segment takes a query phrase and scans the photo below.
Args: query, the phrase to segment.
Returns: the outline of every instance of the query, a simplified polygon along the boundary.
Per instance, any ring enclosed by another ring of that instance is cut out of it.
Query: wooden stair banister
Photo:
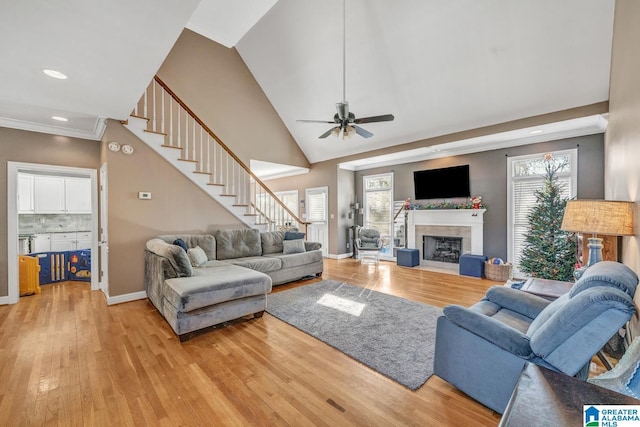
[[[183,156],[180,160],[197,164],[195,173],[205,176],[212,175],[211,170],[222,170],[218,174],[227,176],[226,185],[233,188],[231,193],[227,187],[227,193],[220,196],[228,196],[242,193],[243,203],[237,203],[236,206],[243,205],[255,210],[257,214],[263,216],[268,219],[268,216],[258,210],[256,204],[243,202],[245,198],[258,197],[268,198],[266,202],[270,207],[273,202],[282,212],[278,217],[288,221],[295,222],[304,227],[305,233],[309,222],[303,221],[286,206],[251,170],[185,103],[157,74],[141,100],[143,109],[143,115],[138,114],[138,106],[131,116],[147,120],[150,127],[148,132],[164,135],[172,132],[170,143],[164,147],[183,149]],[[226,153],[224,164],[210,161],[209,153]],[[177,125],[177,131],[173,133],[172,128],[174,117],[174,108],[176,104],[175,117]],[[168,118],[170,130],[165,133],[165,122]],[[169,108],[165,111],[165,99],[168,95]],[[184,120],[184,124],[181,131],[181,113]],[[239,187],[245,189],[239,193],[234,189]],[[153,117],[147,118],[148,108]],[[154,83],[160,87],[159,92],[155,87]],[[243,171],[246,175],[240,175],[239,170]],[[205,141],[203,137],[204,132],[207,136]],[[268,224],[274,224],[271,219]],[[210,183],[206,185],[219,185]],[[217,175],[212,180],[216,181]]]

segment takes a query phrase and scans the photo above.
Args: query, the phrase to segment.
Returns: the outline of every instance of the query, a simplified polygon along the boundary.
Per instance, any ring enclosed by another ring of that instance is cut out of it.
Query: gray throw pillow
[[[301,238],[297,240],[283,240],[283,254],[290,254],[301,253],[306,252],[304,242]]]
[[[190,248],[187,250],[187,254],[191,263],[192,267],[197,267],[202,265],[208,261],[207,256],[203,249],[198,246],[194,248]]]

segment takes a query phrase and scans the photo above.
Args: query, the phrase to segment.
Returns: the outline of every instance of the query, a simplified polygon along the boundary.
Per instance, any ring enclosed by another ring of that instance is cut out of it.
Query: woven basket
[[[502,264],[494,264],[487,261],[485,263],[485,277],[490,280],[497,281],[505,281],[511,278],[512,274],[512,264],[508,263]]]

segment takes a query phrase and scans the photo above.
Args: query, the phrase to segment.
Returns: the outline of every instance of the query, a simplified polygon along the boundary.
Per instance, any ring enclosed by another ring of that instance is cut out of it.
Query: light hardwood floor
[[[241,321],[196,337],[181,344],[165,321],[147,299],[108,307],[103,295],[79,281],[43,286],[42,294],[22,298],[17,305],[0,306],[0,425],[211,426],[282,425],[301,426],[497,426],[499,415],[470,399],[434,375],[418,391],[412,391],[360,364],[338,351],[267,314],[259,319]],[[325,261],[324,279],[338,280],[441,307],[450,303],[469,305],[475,302],[496,282],[396,266],[389,262],[381,262],[378,266],[362,265],[351,259]],[[321,280],[314,279],[275,287],[275,292]]]

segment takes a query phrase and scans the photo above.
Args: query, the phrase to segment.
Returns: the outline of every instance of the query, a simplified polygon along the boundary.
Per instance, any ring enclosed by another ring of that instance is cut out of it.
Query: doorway
[[[363,227],[375,229],[379,231],[383,244],[381,255],[381,259],[390,260],[394,260],[394,223],[393,172],[380,174],[363,176],[363,195],[364,217]]]
[[[7,162],[7,211],[8,227],[7,231],[8,243],[8,290],[7,303],[14,304],[19,301],[19,273],[18,256],[19,252],[18,245],[19,230],[18,211],[18,173],[47,175],[52,176],[66,176],[88,178],[91,186],[91,218],[90,222],[91,232],[91,241],[90,245],[91,253],[98,254],[98,185],[97,170],[93,169],[14,162]],[[98,263],[94,261],[91,265],[91,290],[99,290]]]

